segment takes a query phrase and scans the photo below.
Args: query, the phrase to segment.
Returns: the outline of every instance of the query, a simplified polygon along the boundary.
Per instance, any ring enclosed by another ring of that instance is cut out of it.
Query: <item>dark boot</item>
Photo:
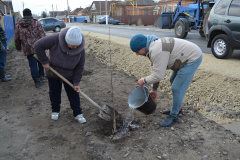
[[[178,122],[178,118],[176,117],[174,117],[170,115],[161,123],[160,122],[160,126],[165,127],[170,127],[177,122]]]
[[[40,79],[42,82],[47,80],[45,76],[44,75],[40,75]]]
[[[35,78],[33,79],[35,83],[35,87],[37,88],[41,87],[41,82],[39,78]]]
[[[11,78],[8,78],[5,74],[4,70],[0,70],[0,78],[2,82],[6,82],[11,80]]]

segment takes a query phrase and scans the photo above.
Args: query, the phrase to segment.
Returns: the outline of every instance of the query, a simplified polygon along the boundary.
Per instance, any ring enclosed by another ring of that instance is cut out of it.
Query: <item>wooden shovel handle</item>
[[[55,70],[51,67],[48,69],[53,72],[55,74],[65,82],[70,86],[73,88],[74,88],[73,84],[71,83],[65,78]],[[40,62],[41,62],[38,58],[36,54],[33,56]]]
[[[59,77],[59,78],[65,82],[74,89],[74,87],[72,83],[70,82],[64,77],[51,67],[48,69],[51,71]],[[80,90],[80,94],[83,96],[90,102],[99,109],[102,110],[102,108],[95,102],[84,93]],[[40,63],[40,60],[38,58],[36,54],[34,56]]]

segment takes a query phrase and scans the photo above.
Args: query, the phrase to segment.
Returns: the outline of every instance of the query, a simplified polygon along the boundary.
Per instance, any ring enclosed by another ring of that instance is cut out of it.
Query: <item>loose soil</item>
[[[183,105],[191,106],[197,109],[208,118],[215,121],[220,124],[227,124],[240,120],[240,95],[239,91],[240,85],[240,73],[237,69],[240,65],[239,61],[240,57],[236,59],[229,59],[221,60],[216,58],[212,55],[203,53],[203,60],[192,81],[186,94]],[[110,54],[111,52],[112,65],[116,66],[119,69],[138,78],[144,77],[150,74],[150,61],[146,57],[140,56],[136,56],[136,54],[131,51],[129,45],[130,41],[129,39],[106,35],[89,32],[85,32],[85,37],[89,43],[86,46],[87,52],[92,52],[99,61],[110,66]],[[172,70],[167,70],[164,79],[160,81],[160,85],[159,89],[171,97],[171,87],[169,79]]]
[[[74,120],[65,91],[62,92],[62,102],[60,116],[58,121],[54,121],[50,119],[51,110],[48,92],[48,85],[46,81],[39,89],[35,88],[31,78],[27,60],[22,53],[14,50],[8,52],[6,72],[12,75],[12,81],[3,83],[0,83],[1,92],[0,93],[0,121],[1,125],[0,130],[0,160],[20,160],[24,159],[35,160],[50,159],[73,160],[77,159],[86,160],[115,160],[130,159],[134,160],[181,159],[191,160],[195,159],[232,160],[238,160],[240,156],[240,136],[233,133],[214,121],[201,114],[198,109],[186,103],[184,105],[184,115],[179,118],[179,123],[169,128],[160,127],[159,124],[167,117],[160,112],[164,109],[169,107],[171,103],[171,95],[159,90],[158,95],[157,107],[154,113],[150,115],[145,115],[138,111],[134,111],[134,119],[132,123],[135,127],[130,127],[128,133],[118,139],[113,138],[117,136],[113,132],[113,121],[108,122],[98,117],[99,110],[80,95],[81,99],[81,104],[87,123],[81,124]],[[118,131],[120,131],[124,120],[130,112],[128,104],[128,97],[133,90],[137,87],[137,77],[133,71],[129,73],[118,67],[116,61],[111,62],[113,67],[109,67],[109,63],[102,63],[108,59],[103,56],[100,58],[101,53],[110,52],[98,48],[102,41],[92,43],[86,34],[86,59],[85,72],[80,85],[81,90],[102,107],[105,104],[116,109],[120,115],[116,120],[116,126]],[[115,50],[113,53],[121,54]]]

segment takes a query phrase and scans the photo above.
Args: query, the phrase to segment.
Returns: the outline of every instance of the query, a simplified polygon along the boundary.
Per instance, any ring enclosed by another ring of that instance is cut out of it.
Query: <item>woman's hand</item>
[[[43,64],[43,67],[48,70],[50,69],[50,66],[48,62],[47,64]]]
[[[138,83],[138,85],[142,87],[144,84],[144,78],[140,78],[142,79],[139,79],[137,83]]]
[[[157,101],[157,91],[152,90],[151,89],[150,94],[155,102]]]
[[[78,86],[74,86],[74,90],[79,93],[80,91],[80,87]]]

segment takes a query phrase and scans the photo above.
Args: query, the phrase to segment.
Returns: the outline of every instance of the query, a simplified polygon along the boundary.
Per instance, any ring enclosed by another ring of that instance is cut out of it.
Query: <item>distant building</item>
[[[64,11],[49,11],[49,17],[55,17],[56,19],[56,16],[62,12]]]
[[[89,9],[89,7],[87,7],[83,9],[76,14],[79,16],[85,16],[89,15],[89,11],[88,13]]]
[[[67,21],[68,13],[68,11],[66,10],[64,11],[60,11],[60,13],[57,13],[59,14],[55,17],[58,19]]]
[[[174,12],[177,6],[178,0],[160,0],[158,4],[159,10],[157,10],[161,13],[162,12]],[[182,0],[181,3],[182,6],[188,6],[190,4],[194,4],[194,1],[192,0]]]
[[[0,3],[0,10],[5,14],[10,15],[10,10],[12,14],[13,12],[12,0],[1,0]]]
[[[106,7],[105,9],[106,3],[106,1],[102,1],[104,0],[100,1],[93,1],[88,10],[89,14],[92,15],[105,15],[106,13]],[[112,3],[122,2],[120,1],[107,1],[107,12],[108,12],[107,14],[109,14],[110,8]]]
[[[134,1],[134,4],[133,1],[125,1],[118,3],[120,2],[118,2],[114,4],[116,5],[112,4],[112,12],[111,14],[115,16],[128,15],[153,15],[153,11],[155,7],[156,3],[155,3],[151,0],[138,0]]]
[[[81,8],[77,8],[72,11],[71,11],[69,15],[72,16],[77,16],[80,11],[84,9],[80,7],[82,6],[79,7]]]

